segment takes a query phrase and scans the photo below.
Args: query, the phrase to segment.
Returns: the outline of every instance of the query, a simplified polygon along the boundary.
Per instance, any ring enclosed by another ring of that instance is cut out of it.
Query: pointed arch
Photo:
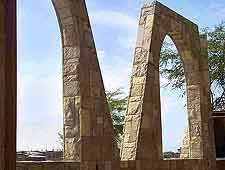
[[[142,9],[139,24],[138,36],[135,50],[130,92],[128,103],[128,107],[125,122],[124,137],[121,154],[122,160],[147,160],[152,163],[152,168],[157,161],[163,160],[162,149],[162,138],[160,93],[159,80],[159,67],[160,51],[163,40],[167,34],[172,38],[178,50],[183,61],[187,86],[187,96],[188,120],[190,140],[190,157],[194,159],[211,160],[211,167],[215,166],[215,151],[209,146],[214,146],[212,136],[213,136],[212,125],[210,120],[209,103],[210,105],[208,89],[209,89],[207,70],[207,57],[201,53],[201,48],[200,38],[197,25],[183,17],[156,1],[154,3],[145,5]]]

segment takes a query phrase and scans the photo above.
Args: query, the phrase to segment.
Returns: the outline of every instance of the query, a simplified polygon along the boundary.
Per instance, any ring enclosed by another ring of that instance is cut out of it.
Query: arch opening
[[[188,126],[187,119],[188,115],[187,110],[186,79],[184,73],[184,68],[183,63],[180,57],[176,46],[170,36],[166,35],[161,48],[160,55],[160,65],[159,69],[160,75],[160,89],[161,111],[162,137],[162,145],[163,155],[164,159],[173,158],[182,158],[183,149],[181,149],[185,144],[188,145],[187,140],[185,135],[187,134]]]

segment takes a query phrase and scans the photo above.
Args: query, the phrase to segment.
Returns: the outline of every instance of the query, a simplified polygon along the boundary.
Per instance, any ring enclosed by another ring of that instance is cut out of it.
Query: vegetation
[[[209,65],[210,85],[211,101],[212,105],[212,109],[218,111],[225,110],[225,22],[223,22],[211,29],[207,28],[203,29],[202,34],[207,35],[208,39],[208,51]],[[182,62],[179,58],[179,54],[172,48],[173,45],[169,43],[164,43],[161,52],[161,58],[160,62],[161,72],[160,70],[161,75],[166,77],[169,81],[167,85],[169,85],[175,90],[181,90],[183,95],[185,92],[185,83],[184,70]]]
[[[120,146],[122,140],[123,134],[123,127],[124,123],[125,113],[127,106],[127,97],[124,92],[120,87],[119,89],[118,89],[114,91],[107,91],[106,94],[110,111],[110,112],[112,116],[113,123],[116,133],[116,137],[118,145]]]

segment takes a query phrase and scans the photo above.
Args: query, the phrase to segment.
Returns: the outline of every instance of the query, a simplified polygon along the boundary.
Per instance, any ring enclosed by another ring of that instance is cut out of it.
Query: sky
[[[24,0],[18,0],[18,101],[17,150],[23,150],[60,149],[57,132],[62,131],[63,120],[62,97],[62,64],[61,39],[56,15],[50,0],[40,0],[36,1]],[[141,6],[147,0],[109,0],[105,1],[95,0],[86,0],[97,50],[99,60],[105,86],[107,90],[111,90],[122,87],[128,95],[129,83],[131,74],[134,48],[136,37],[138,21]],[[186,123],[186,119],[185,98],[181,98],[179,92],[175,92],[168,88],[161,89],[161,98],[163,133],[163,143],[164,151],[175,150],[182,144],[182,140]],[[161,0],[160,2],[184,16],[199,25],[199,28],[212,27],[225,19],[225,0],[206,0],[202,1],[190,0]],[[161,82],[167,82],[163,77]]]

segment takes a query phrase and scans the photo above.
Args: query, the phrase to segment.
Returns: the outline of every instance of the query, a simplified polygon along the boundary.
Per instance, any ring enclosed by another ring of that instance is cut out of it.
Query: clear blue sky
[[[62,86],[61,71],[62,67],[61,44],[59,29],[55,13],[50,0],[40,0],[36,1],[24,0],[18,0],[18,138],[17,150],[44,149],[49,149],[58,148],[57,138],[57,134],[62,128],[63,113],[62,112]],[[147,0],[109,0],[105,1],[95,0],[87,0],[87,3],[99,59],[106,89],[110,90],[119,87],[124,87],[127,92],[132,66],[133,52],[136,36],[138,19],[141,5]],[[179,98],[179,93],[172,92],[168,89],[162,89],[162,96],[163,127],[164,146],[165,150],[175,150],[181,145],[185,124],[184,99]],[[206,0],[202,1],[190,0],[161,0],[161,2],[199,25],[200,28],[205,27],[211,27],[225,19],[225,0]]]

